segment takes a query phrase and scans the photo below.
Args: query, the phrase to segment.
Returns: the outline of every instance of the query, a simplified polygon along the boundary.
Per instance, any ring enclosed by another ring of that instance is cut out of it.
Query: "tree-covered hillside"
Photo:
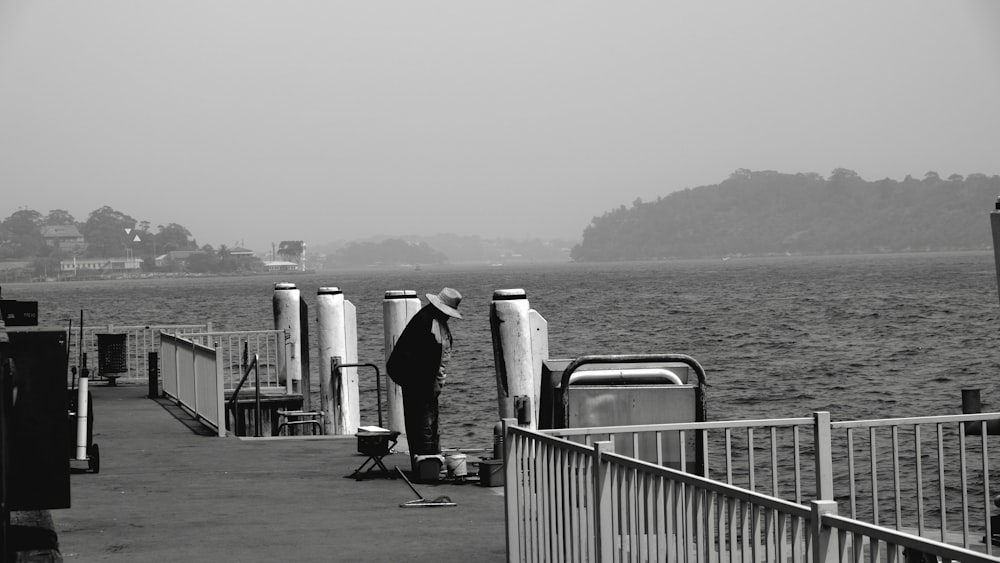
[[[838,168],[826,179],[815,173],[795,174],[739,169],[720,184],[682,190],[646,203],[636,200],[630,209],[623,206],[594,218],[584,232],[582,242],[572,249],[572,259],[583,261],[603,261],[783,254],[812,254],[975,249],[990,248],[991,242],[988,215],[1000,193],[1000,177],[973,173],[966,177],[954,174],[945,179],[930,171],[921,179],[867,181],[851,170]]]

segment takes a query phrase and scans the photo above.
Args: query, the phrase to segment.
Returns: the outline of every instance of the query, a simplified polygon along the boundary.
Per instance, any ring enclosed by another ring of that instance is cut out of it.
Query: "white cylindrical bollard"
[[[77,411],[77,430],[76,447],[76,460],[82,461],[87,460],[88,439],[87,435],[89,403],[88,405],[88,397],[89,385],[86,370],[81,370],[81,374],[78,380]]]
[[[281,282],[275,284],[273,296],[273,310],[275,330],[285,330],[288,339],[283,343],[287,352],[285,358],[284,374],[291,386],[292,392],[300,392],[302,374],[300,341],[301,337],[300,314],[300,292],[293,283]]]
[[[384,338],[384,356],[387,363],[396,342],[407,324],[422,306],[415,290],[390,290],[385,292],[383,304]],[[405,432],[405,422],[401,387],[387,377],[387,418],[386,427],[393,431]]]
[[[324,423],[328,434],[355,434],[360,423],[360,408],[358,402],[359,395],[356,368],[346,368],[339,370],[339,379],[331,379],[331,357],[338,357],[341,364],[355,363],[349,342],[351,330],[349,316],[345,313],[347,304],[341,290],[336,287],[323,287],[318,290],[317,301],[318,340],[321,369],[321,399],[324,403],[323,410],[326,414]]]
[[[528,420],[523,426],[533,430],[537,428],[538,410],[536,395],[532,354],[531,328],[529,316],[529,303],[524,289],[495,290],[490,309],[490,315],[498,389],[499,412],[505,417],[505,404],[509,398],[527,403],[526,412]],[[504,390],[504,381],[506,381],[506,394]]]
[[[318,369],[320,376],[320,394],[321,410],[324,414],[323,420],[324,434],[330,435],[337,434],[340,427],[340,416],[337,400],[337,382],[332,381],[331,357],[337,356],[340,363],[345,363],[343,346],[337,346],[337,333],[343,331],[343,294],[337,287],[320,287],[317,293],[317,315]]]

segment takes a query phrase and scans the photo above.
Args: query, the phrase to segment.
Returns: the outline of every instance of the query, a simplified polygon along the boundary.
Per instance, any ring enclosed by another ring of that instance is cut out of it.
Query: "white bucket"
[[[457,453],[446,456],[446,465],[449,476],[457,478],[464,477],[467,475],[466,454]]]

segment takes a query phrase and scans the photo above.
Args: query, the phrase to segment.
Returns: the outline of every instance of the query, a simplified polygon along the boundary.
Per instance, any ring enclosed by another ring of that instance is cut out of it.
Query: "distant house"
[[[266,272],[284,272],[299,271],[302,269],[300,265],[294,262],[280,261],[265,261],[264,265]]]
[[[155,258],[155,264],[157,268],[169,267],[173,267],[178,270],[185,270],[188,260],[195,255],[203,255],[208,253],[201,250],[180,250],[178,251],[171,251],[166,253]]]
[[[60,271],[64,273],[77,273],[81,272],[110,274],[108,273],[124,273],[137,272],[141,270],[143,259],[131,257],[125,258],[117,258],[73,259],[60,261]]]
[[[83,236],[79,231],[76,226],[70,225],[47,225],[40,228],[41,235],[48,246],[56,248],[61,251],[73,254],[77,254],[81,253],[85,250],[87,245]]]
[[[234,257],[238,257],[241,258],[245,257],[249,258],[254,256],[254,252],[248,249],[240,247],[236,247],[229,250],[229,254]]]

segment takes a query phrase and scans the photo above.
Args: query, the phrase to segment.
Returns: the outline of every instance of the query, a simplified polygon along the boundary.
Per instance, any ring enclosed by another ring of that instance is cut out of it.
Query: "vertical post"
[[[385,292],[383,303],[384,346],[384,358],[387,363],[396,342],[408,323],[421,307],[419,298],[415,290],[390,290]],[[387,429],[394,431],[405,432],[405,423],[402,393],[402,388],[388,377],[386,392],[387,418]]]
[[[507,537],[507,562],[512,563],[519,561],[521,548],[520,544],[521,536],[520,521],[518,517],[518,499],[517,488],[520,484],[522,479],[518,472],[520,461],[518,452],[514,451],[516,440],[512,439],[508,429],[517,426],[517,420],[512,418],[501,419],[503,440],[505,519],[505,525]]]
[[[255,416],[254,421],[255,433],[255,437],[262,437],[262,409],[260,387],[259,358],[258,354],[254,354],[253,367],[254,365],[255,387]]]
[[[354,363],[352,356],[356,357],[356,343],[352,343],[351,334],[356,333],[351,325],[357,321],[349,311],[352,307],[344,298],[342,291],[335,287],[323,287],[318,290],[317,299],[317,316],[319,356],[325,366],[331,357],[338,357],[338,363]],[[359,393],[356,368],[329,370],[326,397],[334,404],[322,406],[325,412],[335,412],[338,417],[324,422],[326,434],[355,434],[360,423]],[[323,386],[321,381],[321,396]]]
[[[961,389],[961,401],[963,414],[977,414],[982,412],[980,389]],[[974,421],[965,423],[964,430],[967,435],[978,435],[982,430],[982,423],[978,421]]]
[[[832,500],[812,500],[811,505],[812,514],[811,523],[811,529],[814,563],[834,563],[838,561],[837,544],[832,527],[824,526],[823,517],[828,514],[836,515],[838,511],[837,503]]]
[[[302,379],[301,380],[301,390],[303,401],[302,411],[311,411],[311,383],[309,321],[308,304],[301,297],[299,305],[300,311],[299,325],[301,337],[300,342]]]
[[[9,545],[8,534],[10,523],[10,513],[8,503],[8,482],[9,468],[10,426],[8,418],[11,416],[13,383],[9,360],[11,349],[5,323],[0,314],[0,512],[2,512],[0,524],[0,554],[6,554]]]
[[[77,407],[76,448],[76,460],[86,460],[88,442],[87,438],[88,408],[89,374],[87,369],[82,369],[78,381]]]
[[[998,289],[1000,289],[1000,197],[995,204],[995,208],[990,214],[990,219],[992,235],[995,263],[996,275],[998,283]]]
[[[199,386],[199,378],[197,358],[197,345],[192,339],[191,344],[191,371],[193,383],[193,408],[196,413],[200,414],[198,386]]]
[[[542,409],[540,404],[541,394],[543,361],[549,358],[548,339],[548,324],[546,319],[533,309],[528,309],[532,362],[532,374],[534,387],[535,407],[536,412],[541,413]]]
[[[301,392],[301,377],[300,342],[301,338],[300,321],[300,292],[293,283],[281,282],[275,284],[272,301],[275,330],[285,330],[287,339],[287,353],[285,359],[286,384],[293,393]]]
[[[318,354],[319,360],[319,409],[323,414],[323,434],[331,435],[336,433],[337,424],[333,417],[334,412],[333,403],[333,367],[330,363],[332,356],[344,356],[337,353],[335,342],[335,328],[337,324],[337,312],[344,297],[340,290],[334,287],[321,287],[316,293],[316,338],[319,348]]]
[[[147,352],[147,367],[148,389],[148,397],[154,399],[160,397],[159,382],[159,375],[158,352]]]
[[[830,413],[826,411],[813,412],[814,422],[814,440],[816,483],[816,499],[822,501],[833,501],[833,476],[832,453],[832,437],[830,423]]]
[[[215,403],[213,407],[216,411],[217,437],[226,437],[225,395],[223,382],[224,378],[224,369],[223,352],[221,348],[215,348],[215,362],[216,370],[214,386],[215,396]]]
[[[596,441],[594,445],[594,513],[596,553],[598,561],[614,561],[614,541],[611,517],[612,512],[616,508],[612,505],[611,490],[611,477],[610,464],[604,461],[603,454],[614,451],[612,441]]]
[[[505,411],[507,398],[519,398],[526,403],[525,413],[528,420],[521,425],[531,429],[537,429],[538,414],[536,389],[541,387],[535,384],[532,354],[531,327],[529,316],[529,304],[524,289],[495,290],[490,308],[490,318],[498,391],[498,407],[503,418],[514,414]]]

